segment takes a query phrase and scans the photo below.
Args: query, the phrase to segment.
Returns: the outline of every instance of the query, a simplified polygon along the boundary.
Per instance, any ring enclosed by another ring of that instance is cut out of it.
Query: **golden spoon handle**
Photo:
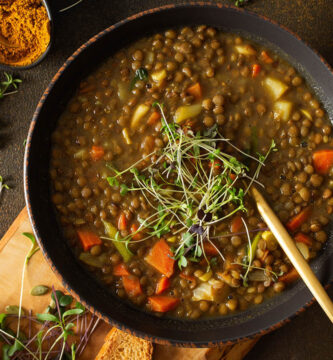
[[[278,241],[280,245],[299,274],[333,324],[333,304],[327,293],[313,272],[307,261],[304,258],[296,247],[295,243],[278,218],[268,204],[260,192],[252,185],[251,190],[252,194],[255,200],[259,211],[264,220]]]

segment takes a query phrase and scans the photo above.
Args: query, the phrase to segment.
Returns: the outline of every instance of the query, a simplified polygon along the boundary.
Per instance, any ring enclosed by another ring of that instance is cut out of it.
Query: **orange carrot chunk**
[[[219,254],[217,250],[211,243],[206,241],[207,242],[204,242],[203,246],[205,254],[208,255],[214,256]]]
[[[169,246],[165,240],[163,238],[154,244],[154,245],[147,256],[145,257],[145,261],[167,277],[171,277],[174,271],[174,266],[175,260],[172,258],[173,254]]]
[[[123,285],[125,290],[128,295],[129,296],[134,297],[132,296],[137,296],[142,294],[142,291],[139,278],[133,275],[127,275],[129,276],[124,276],[122,277]]]
[[[297,233],[294,237],[296,242],[300,242],[305,244],[309,246],[312,246],[312,240],[309,236],[305,234],[300,232],[301,233]]]
[[[165,312],[169,311],[173,309],[179,304],[180,300],[177,298],[166,296],[152,296],[148,298],[148,301],[151,307],[152,311],[159,312]]]
[[[141,240],[143,236],[141,232],[137,232],[139,227],[137,224],[133,223],[130,228],[130,231],[132,235],[131,235],[134,241],[135,240]]]
[[[222,167],[222,165],[220,161],[218,160],[210,160],[208,164],[209,167],[214,169],[216,170]]]
[[[236,233],[240,231],[243,227],[244,225],[242,221],[241,216],[238,215],[233,218],[231,223],[230,230],[232,233]]]
[[[155,111],[149,116],[149,117],[147,121],[147,124],[150,125],[154,125],[157,121],[161,119],[161,114],[159,112]]]
[[[126,230],[127,228],[127,221],[126,217],[124,213],[121,213],[118,219],[118,229],[119,231]]]
[[[279,277],[279,281],[281,281],[287,283],[291,283],[298,279],[299,277],[299,275],[296,269],[294,268],[293,268],[288,272]]]
[[[261,52],[261,58],[264,62],[268,64],[273,63],[274,60],[268,55],[267,50],[266,52],[265,50]]]
[[[168,277],[162,276],[159,280],[156,287],[156,292],[155,290],[156,295],[160,295],[161,294],[169,288],[171,283]]]
[[[254,78],[258,76],[261,70],[261,66],[258,64],[253,64],[252,67],[252,77]]]
[[[328,173],[330,169],[333,165],[333,150],[325,149],[327,150],[319,150],[313,153],[313,161],[316,172],[324,175]]]
[[[125,264],[124,263],[120,263],[116,265],[115,265],[113,269],[113,275],[118,276],[126,276],[130,275],[129,271],[127,269]]]
[[[86,251],[90,250],[90,248],[96,245],[101,245],[102,243],[102,241],[99,236],[98,237],[95,233],[88,231],[81,230],[77,231],[79,238],[81,244],[84,251]]]
[[[186,92],[191,95],[196,99],[198,100],[201,99],[202,95],[202,90],[201,86],[199,82],[196,83],[188,88],[187,88]]]
[[[311,211],[310,207],[306,207],[308,208],[303,209],[300,213],[296,215],[292,218],[289,221],[286,225],[287,229],[293,232],[298,229],[309,217],[311,213]]]
[[[103,147],[99,146],[92,146],[90,153],[90,155],[93,161],[97,161],[104,157],[104,151]]]

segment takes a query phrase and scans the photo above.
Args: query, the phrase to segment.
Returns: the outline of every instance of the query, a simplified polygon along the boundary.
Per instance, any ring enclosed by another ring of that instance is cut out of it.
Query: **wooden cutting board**
[[[16,219],[0,242],[0,313],[4,312],[4,308],[8,305],[18,305],[21,285],[22,270],[25,257],[29,250],[31,243],[26,237],[22,235],[23,231],[33,233],[26,208],[24,208]],[[179,348],[168,346],[156,345],[154,349],[154,360],[242,360],[259,339],[253,339],[231,346],[223,346],[219,348],[211,349],[193,349]],[[31,309],[34,313],[43,312],[49,303],[49,295],[36,297],[30,295],[31,288],[37,285],[53,286],[57,289],[64,290],[62,285],[53,272],[44,258],[40,250],[30,260],[25,272],[23,298],[22,304],[25,309]],[[109,324],[102,322],[98,326],[93,335],[93,342],[91,339],[79,360],[91,360],[95,357],[102,345],[107,332],[112,328]]]

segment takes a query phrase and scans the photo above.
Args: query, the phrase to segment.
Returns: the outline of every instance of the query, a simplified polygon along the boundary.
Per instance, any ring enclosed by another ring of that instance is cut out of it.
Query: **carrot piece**
[[[121,213],[118,219],[118,230],[123,231],[121,230],[126,230],[127,228],[127,221],[126,217],[124,213]]]
[[[267,51],[263,50],[265,51],[262,51],[260,57],[261,55],[261,59],[266,63],[269,64],[274,62],[274,60],[268,55]]]
[[[159,295],[165,291],[169,288],[171,283],[168,277],[162,276],[159,280],[156,287],[155,294],[158,295]]]
[[[252,67],[252,77],[254,78],[258,76],[261,70],[261,66],[258,64],[253,64]]]
[[[215,170],[220,168],[222,165],[220,161],[218,160],[210,160],[208,164],[209,168],[212,168],[212,166],[214,170],[215,168]]]
[[[131,235],[134,241],[135,240],[141,240],[143,236],[141,232],[137,232],[139,227],[136,223],[133,223],[130,228],[130,231],[132,235]]]
[[[294,268],[293,268],[288,272],[279,277],[279,281],[286,282],[284,283],[289,283],[293,282],[299,278],[299,275],[296,269]]]
[[[123,276],[122,279],[124,288],[127,294],[132,297],[135,296],[141,295],[143,293],[141,288],[140,281],[138,277],[133,275],[129,275],[127,276]]]
[[[204,242],[203,246],[205,254],[208,255],[214,256],[219,254],[216,248],[209,242]]]
[[[326,149],[324,150],[319,150],[313,153],[313,161],[316,172],[323,175],[328,173],[330,169],[333,165],[333,150]]]
[[[232,181],[234,181],[236,178],[237,177],[236,174],[230,173],[229,176]]]
[[[147,121],[147,124],[150,125],[154,125],[157,121],[161,119],[161,114],[159,112],[155,111],[149,116],[149,117]]]
[[[296,215],[292,218],[289,221],[286,225],[287,229],[293,232],[298,229],[309,217],[311,213],[311,211],[310,207],[306,207],[308,208],[303,209],[300,213]]]
[[[125,264],[124,263],[120,263],[116,265],[115,265],[113,269],[113,275],[118,276],[126,276],[130,275],[129,271],[127,269]]]
[[[104,151],[103,147],[99,146],[92,146],[90,153],[90,155],[93,161],[97,161],[101,159],[104,155]]]
[[[166,296],[152,296],[148,298],[148,301],[150,305],[152,310],[156,312],[165,312],[169,311],[173,309],[179,304],[180,300],[177,298]]]
[[[236,233],[240,231],[243,227],[244,225],[242,221],[241,216],[238,215],[233,218],[231,223],[230,230],[232,233]]]
[[[173,254],[169,246],[165,240],[163,238],[154,244],[154,245],[147,256],[145,257],[145,261],[167,277],[171,277],[174,271],[174,266],[175,260],[172,258]]]
[[[79,239],[84,251],[87,251],[92,247],[96,245],[101,245],[102,243],[102,241],[99,236],[98,236],[94,233],[89,231],[79,230],[77,232]]]
[[[312,246],[312,240],[309,236],[305,234],[300,232],[301,233],[297,233],[294,237],[296,242],[300,242],[305,244],[309,246]]]
[[[199,100],[202,96],[202,90],[201,86],[199,82],[196,83],[188,88],[187,88],[186,92],[191,95],[196,99]]]

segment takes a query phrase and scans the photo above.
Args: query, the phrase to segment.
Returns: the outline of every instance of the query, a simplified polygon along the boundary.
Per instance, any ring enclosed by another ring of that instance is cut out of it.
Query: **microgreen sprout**
[[[177,241],[173,249],[174,258],[180,269],[187,266],[188,262],[199,262],[202,257],[207,261],[208,269],[211,265],[205,253],[205,243],[209,243],[224,261],[224,256],[211,239],[218,237],[214,226],[240,212],[247,212],[244,201],[247,193],[253,182],[260,184],[258,180],[259,173],[271,151],[275,149],[274,141],[265,155],[258,154],[258,157],[241,150],[220,134],[217,126],[212,127],[202,133],[194,131],[191,127],[167,121],[164,104],[154,103],[153,106],[158,108],[161,114],[161,134],[164,138],[166,143],[164,147],[149,154],[123,171],[119,171],[111,164],[106,165],[114,175],[107,177],[110,187],[119,186],[121,195],[131,192],[137,192],[141,194],[153,210],[153,214],[144,219],[139,219],[140,225],[137,231],[144,234],[143,238],[137,241],[144,241],[152,237],[173,236],[177,235]],[[239,158],[246,158],[257,165],[252,177],[249,167],[240,161]],[[224,145],[233,148],[233,154],[223,152]],[[128,244],[134,234],[130,234],[121,240]],[[149,161],[154,154],[154,161]]]

